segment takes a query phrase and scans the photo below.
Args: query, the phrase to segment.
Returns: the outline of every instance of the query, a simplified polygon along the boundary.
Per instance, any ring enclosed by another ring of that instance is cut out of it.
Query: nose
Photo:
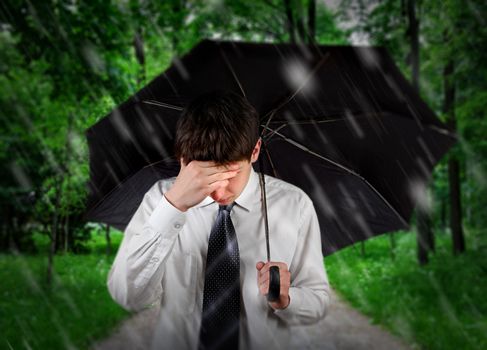
[[[211,197],[216,201],[218,201],[225,198],[225,193],[226,189],[224,188],[220,188],[211,193]]]

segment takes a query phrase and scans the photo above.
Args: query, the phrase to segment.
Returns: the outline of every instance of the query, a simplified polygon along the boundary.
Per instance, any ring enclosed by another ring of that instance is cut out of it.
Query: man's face
[[[234,177],[229,180],[229,184],[225,187],[221,187],[210,194],[211,198],[215,200],[219,205],[226,205],[230,204],[237,199],[245,187],[249,179],[252,165],[258,158],[261,144],[261,140],[259,139],[253,151],[250,161],[246,160],[235,162],[241,166],[240,172]]]

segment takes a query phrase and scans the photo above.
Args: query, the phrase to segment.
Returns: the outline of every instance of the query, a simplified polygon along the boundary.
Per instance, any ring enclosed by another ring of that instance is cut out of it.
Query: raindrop
[[[482,27],[486,26],[485,25],[485,20],[483,16],[482,15],[481,10],[478,9],[476,3],[475,5],[472,1],[468,0],[467,2],[469,9],[471,12],[475,17],[481,26]]]
[[[164,121],[164,117],[157,113],[155,115],[155,119],[162,129],[166,138],[169,139],[173,139],[174,136],[172,135],[171,134],[169,130]]]
[[[311,52],[309,48],[305,43],[299,42],[298,41],[297,45],[299,49],[303,55],[307,60],[311,60],[313,58],[313,54]]]
[[[369,68],[376,69],[380,66],[380,57],[375,50],[375,49],[367,47],[363,47],[355,46],[354,49],[356,53],[359,58],[364,64],[366,66]]]
[[[421,135],[417,137],[417,140],[420,145],[424,151],[427,156],[430,163],[432,165],[435,163],[434,158],[431,152],[425,142],[422,136]]]
[[[400,101],[405,101],[405,98],[402,91],[398,86],[392,77],[388,74],[383,74],[383,76],[385,79],[388,85],[392,91]]]
[[[310,73],[309,68],[302,62],[298,60],[294,60],[287,63],[283,68],[284,72],[284,76],[293,91],[301,90],[304,94],[309,93],[314,89],[315,85],[313,77]]]
[[[355,201],[353,201],[349,192],[345,187],[341,181],[338,181],[337,184],[338,187],[343,196],[343,197],[348,204],[351,210],[352,209],[356,209],[357,207]]]
[[[477,184],[487,189],[487,177],[477,154],[474,151],[468,142],[460,135],[459,142],[463,152],[466,154],[469,160],[468,164],[471,169],[473,178]]]
[[[184,20],[185,25],[188,25],[192,23],[196,18],[195,14],[192,12],[188,14]]]
[[[351,111],[347,109],[346,108],[345,113],[347,124],[351,129],[357,137],[361,139],[364,138],[364,133],[362,129],[358,123],[357,122],[355,117],[351,112]]]
[[[417,156],[415,157],[416,161],[421,170],[423,174],[424,178],[428,178],[430,175],[429,169],[428,168],[425,162],[421,157]]]
[[[290,111],[285,111],[284,116],[286,120],[288,120],[289,123],[288,124],[293,130],[296,134],[298,139],[300,140],[304,140],[305,138],[305,136],[301,126],[300,125],[296,123],[296,121],[294,117]]]
[[[374,217],[377,215],[375,211],[370,204],[366,198],[363,192],[359,190],[357,193],[361,200],[364,205],[370,214]]]
[[[154,129],[152,125],[147,119],[146,115],[139,106],[135,106],[136,113],[138,114],[142,123],[144,127],[144,131],[146,131],[152,134],[153,132],[154,134]]]
[[[120,184],[121,182],[116,173],[110,164],[106,161],[105,160],[104,164],[110,174],[115,180],[117,184]]]
[[[170,157],[169,156],[169,155],[165,148],[158,137],[154,135],[151,138],[152,143],[154,146],[164,158]]]
[[[79,160],[85,158],[85,150],[84,143],[78,132],[74,131],[75,130],[70,130],[68,134],[68,140],[70,147],[71,150],[75,153]]]
[[[315,130],[320,138],[320,139],[323,143],[324,144],[328,144],[329,142],[329,141],[324,131],[320,128],[318,122],[317,124],[315,120],[312,120],[312,123],[315,129]]]
[[[15,161],[14,161],[10,163],[10,169],[13,176],[20,186],[25,190],[32,188],[32,183],[22,167],[18,165]]]
[[[419,179],[411,180],[409,184],[409,193],[410,197],[418,204],[416,205],[424,210],[422,211],[430,212],[432,208],[432,204],[427,192],[427,190],[425,182]]]
[[[180,57],[174,57],[172,63],[176,68],[177,70],[184,80],[189,80],[190,76],[188,71],[182,62],[179,58]]]
[[[321,208],[325,211],[326,215],[330,218],[337,217],[331,201],[325,193],[322,188],[318,180],[307,164],[302,164],[303,171],[307,177],[312,183],[315,196],[319,203]]]
[[[132,136],[130,130],[125,122],[121,113],[119,109],[115,109],[114,111],[113,109],[112,115],[109,119],[111,123],[112,123],[119,134],[125,142],[127,142],[131,140]]]
[[[353,215],[355,221],[359,226],[362,230],[363,233],[368,237],[372,237],[373,235],[373,233],[369,226],[365,220],[363,216],[360,212],[355,212]]]
[[[95,73],[100,74],[104,72],[105,70],[105,62],[104,60],[98,52],[95,46],[91,43],[86,43],[82,46],[81,51],[84,58],[91,68]]]

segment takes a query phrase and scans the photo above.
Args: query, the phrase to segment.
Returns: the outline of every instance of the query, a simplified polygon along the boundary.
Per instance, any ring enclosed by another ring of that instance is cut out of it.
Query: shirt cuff
[[[282,309],[275,309],[273,313],[285,321],[291,321],[297,318],[298,312],[301,306],[302,300],[302,296],[299,289],[296,287],[290,287],[289,292],[290,302],[286,308]]]
[[[168,201],[164,195],[162,195],[162,198],[155,208],[151,214],[149,218],[148,223],[156,232],[162,234],[164,239],[171,238],[179,233],[182,229],[186,221],[186,212],[181,211],[175,207]]]

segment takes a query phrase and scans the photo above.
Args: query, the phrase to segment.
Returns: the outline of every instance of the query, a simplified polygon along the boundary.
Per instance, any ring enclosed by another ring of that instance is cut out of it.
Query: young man
[[[160,314],[152,342],[152,349],[276,349],[301,348],[313,343],[305,329],[325,316],[329,303],[329,287],[321,250],[320,230],[316,213],[310,198],[298,187],[270,176],[265,176],[271,254],[272,262],[264,262],[266,255],[265,230],[258,173],[254,171],[252,165],[258,158],[261,146],[258,130],[259,124],[258,114],[246,99],[229,92],[213,92],[202,96],[190,103],[178,121],[174,152],[182,165],[178,177],[157,181],[146,194],[126,229],[123,240],[108,277],[108,289],[114,300],[128,310],[136,311],[160,303]],[[280,267],[280,296],[276,302],[268,302],[266,297],[269,287],[269,268],[272,264]]]

